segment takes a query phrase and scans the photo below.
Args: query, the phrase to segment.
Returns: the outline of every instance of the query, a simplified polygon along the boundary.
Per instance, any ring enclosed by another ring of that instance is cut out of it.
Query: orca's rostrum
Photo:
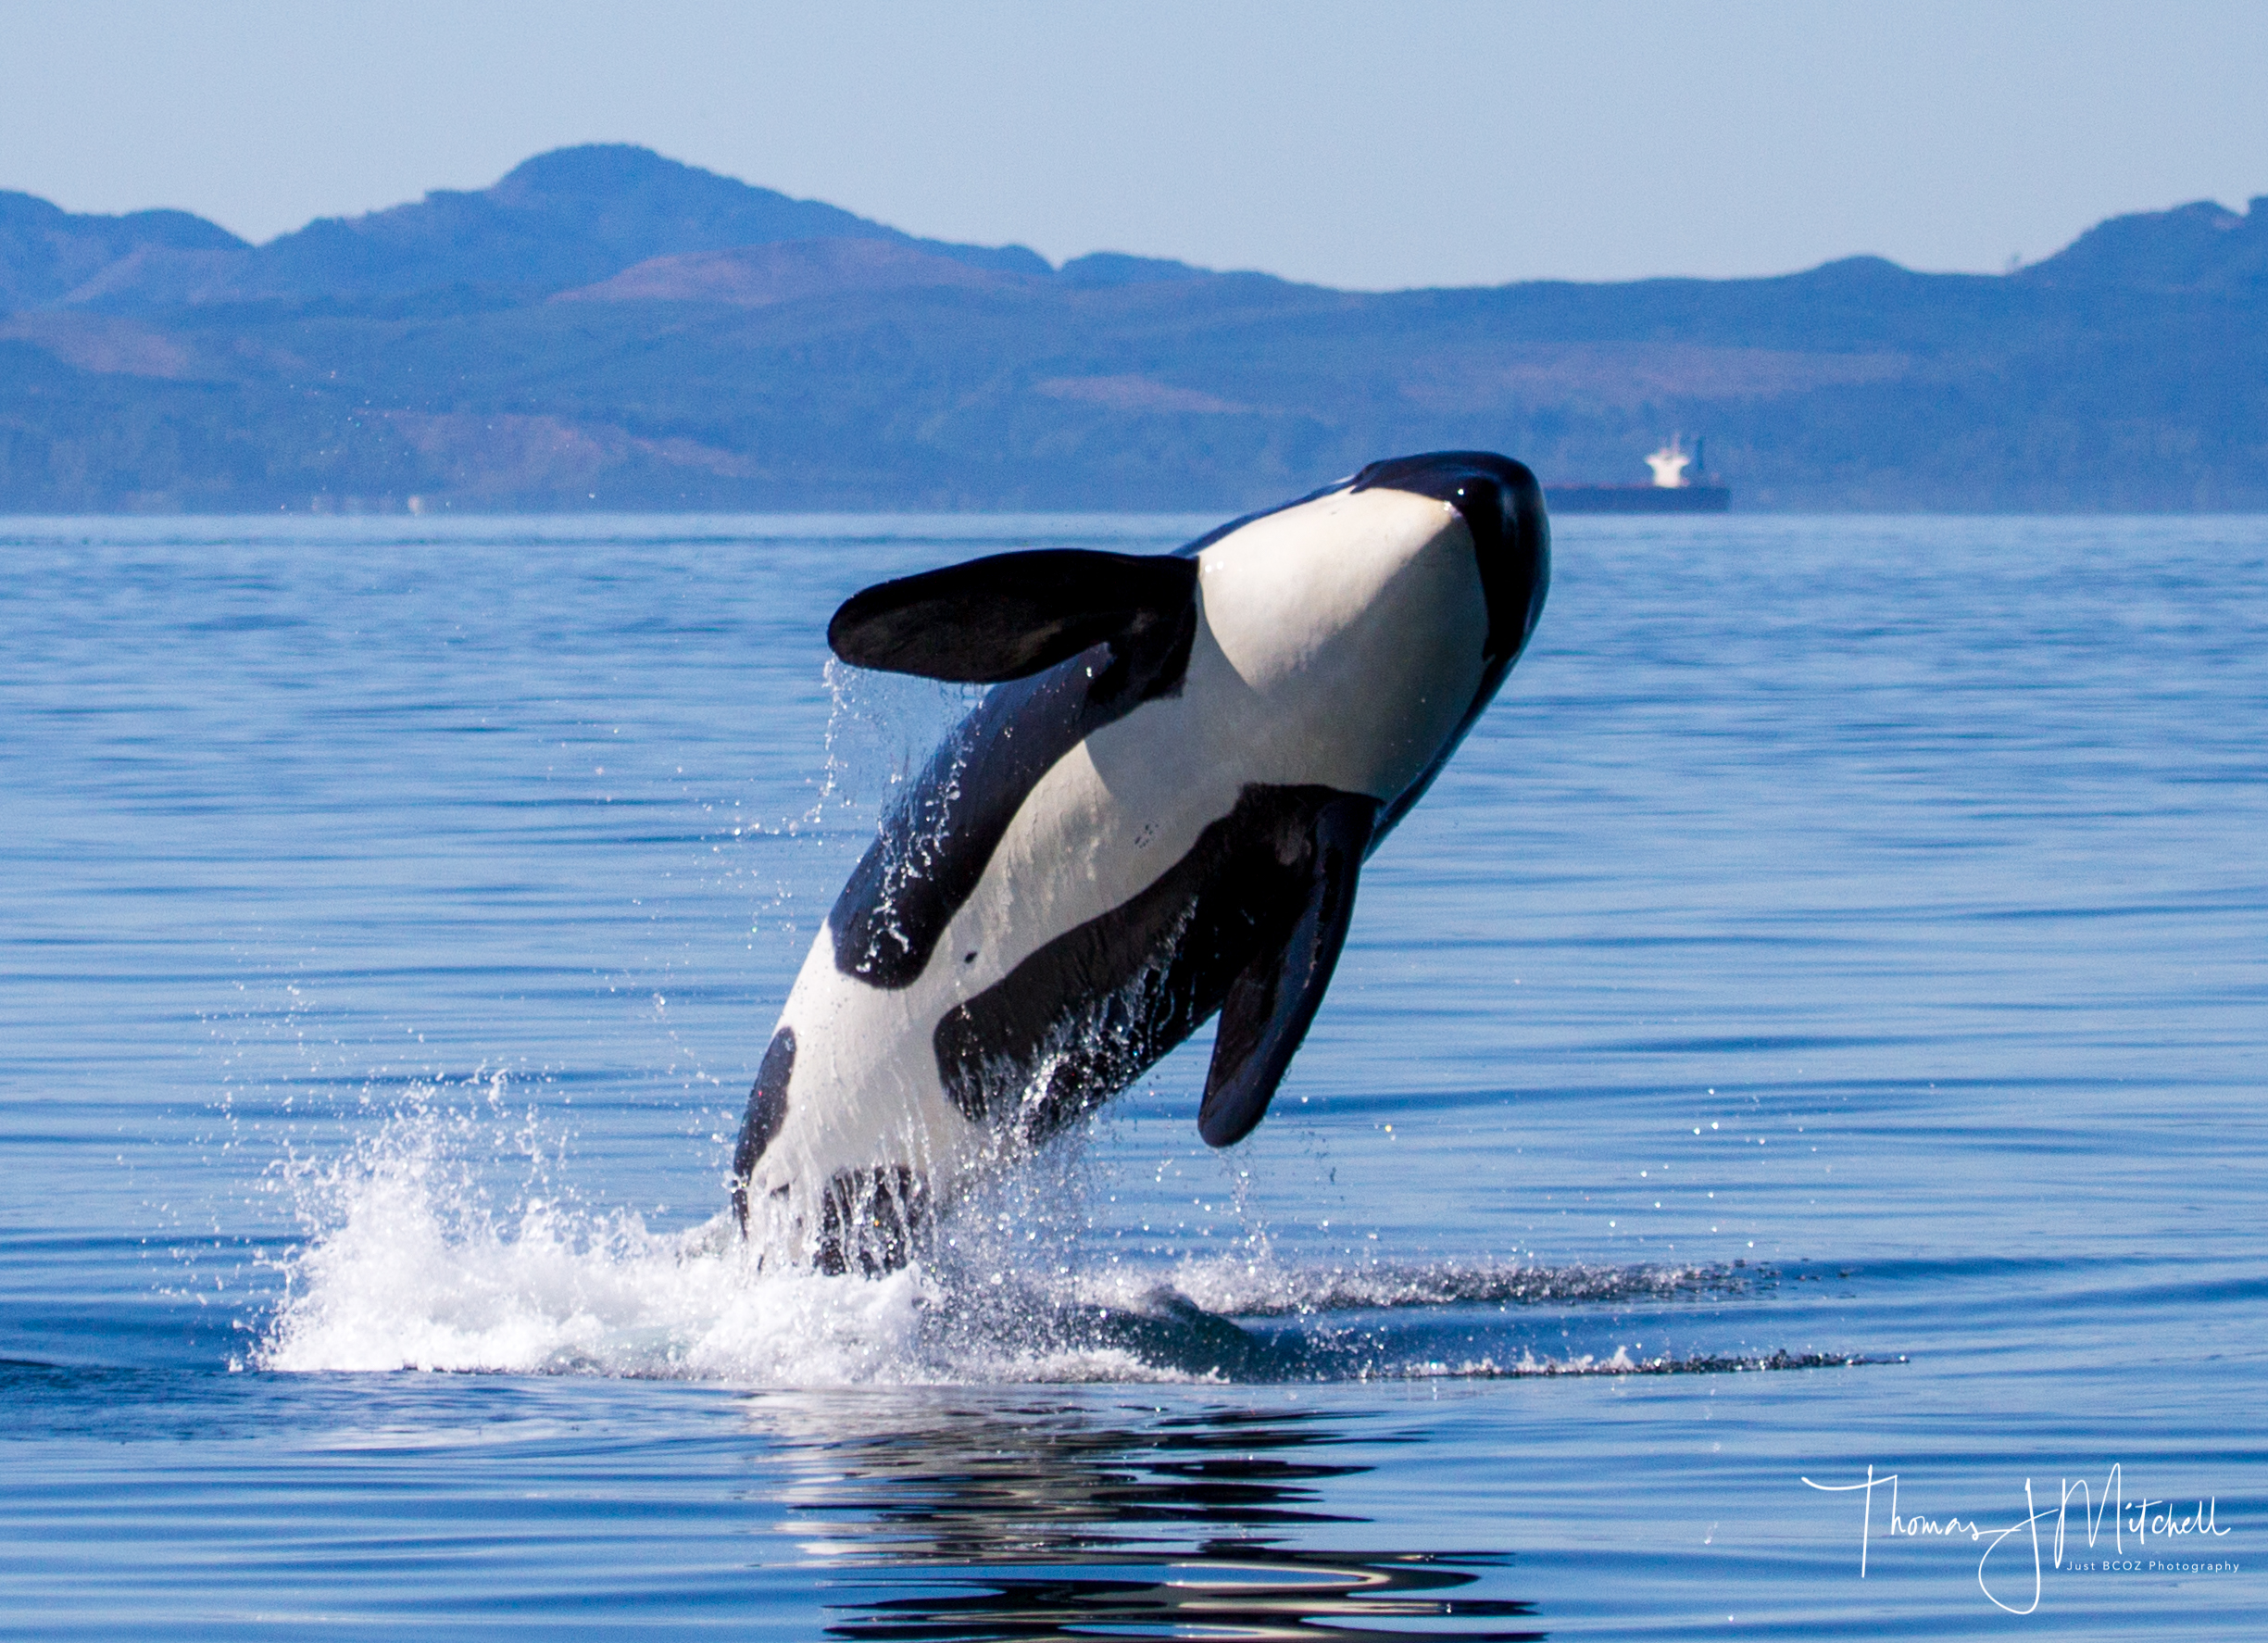
[[[885,820],[818,934],[761,1062],[733,1160],[733,1207],[744,1231],[822,1271],[883,1271],[907,1260],[918,1229],[975,1173],[1039,1142],[1127,1085],[1217,1011],[1222,1015],[1197,1121],[1209,1145],[1231,1146],[1258,1124],[1318,1008],[1347,935],[1360,863],[1423,792],[1497,690],[1535,628],[1548,584],[1548,531],[1541,492],[1526,467],[1491,453],[1447,452],[1387,460],[1299,501],[1233,522],[1170,556],[1063,550],[1013,552],[880,584],[846,600],[829,624],[830,646],[852,665],[992,686]]]

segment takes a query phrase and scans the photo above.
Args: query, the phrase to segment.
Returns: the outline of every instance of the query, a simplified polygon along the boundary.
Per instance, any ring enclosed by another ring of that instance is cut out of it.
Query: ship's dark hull
[[[1720,513],[1729,511],[1730,488],[1717,485],[1660,486],[1648,484],[1610,485],[1575,485],[1547,486],[1547,508],[1553,514],[1591,513],[1646,514]]]

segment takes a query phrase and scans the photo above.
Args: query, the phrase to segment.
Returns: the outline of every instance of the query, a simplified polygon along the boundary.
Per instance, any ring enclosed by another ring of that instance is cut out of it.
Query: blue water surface
[[[883,1281],[756,1272],[706,1237],[748,1083],[804,947],[891,793],[967,695],[827,669],[825,615],[869,581],[1011,546],[1169,549],[1205,519],[952,518],[0,521],[0,1635],[71,1638],[726,1632],[790,1637],[2250,1636],[2268,1632],[2268,520],[1571,519],[1537,642],[1452,766],[1368,868],[1340,974],[1266,1124],[1224,1155],[1195,1136],[1205,1038],[962,1216],[948,1251]]]

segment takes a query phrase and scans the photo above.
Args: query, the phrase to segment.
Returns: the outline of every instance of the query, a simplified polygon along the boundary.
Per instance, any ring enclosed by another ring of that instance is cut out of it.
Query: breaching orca
[[[908,1259],[914,1232],[977,1171],[1036,1144],[1127,1085],[1218,1010],[1222,1016],[1197,1121],[1207,1143],[1231,1146],[1258,1124],[1320,1004],[1348,930],[1360,865],[1431,783],[1497,691],[1535,629],[1548,584],[1548,531],[1540,489],[1526,467],[1494,454],[1451,452],[1385,460],[1298,501],[1232,522],[1169,556],[1056,549],[1007,553],[876,585],[846,601],[827,630],[835,656],[858,666],[992,686],[888,815],[819,933],[759,1067],[733,1163],[733,1206],[742,1230],[822,1271],[885,1271]]]

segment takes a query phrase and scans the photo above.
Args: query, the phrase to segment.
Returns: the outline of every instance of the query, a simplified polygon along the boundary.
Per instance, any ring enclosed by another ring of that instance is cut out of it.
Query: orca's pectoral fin
[[[1359,870],[1372,837],[1379,804],[1368,796],[1343,795],[1326,803],[1314,819],[1308,896],[1283,946],[1258,954],[1231,985],[1222,1012],[1198,1121],[1202,1138],[1217,1148],[1238,1142],[1259,1123],[1323,998],[1351,922]]]
[[[878,584],[855,595],[839,608],[829,624],[828,641],[836,657],[853,665],[960,683],[993,684],[1029,676],[1108,640],[1121,646],[1151,634],[1170,639],[1183,629],[1194,608],[1197,571],[1195,558],[1066,549],[1011,552]]]

